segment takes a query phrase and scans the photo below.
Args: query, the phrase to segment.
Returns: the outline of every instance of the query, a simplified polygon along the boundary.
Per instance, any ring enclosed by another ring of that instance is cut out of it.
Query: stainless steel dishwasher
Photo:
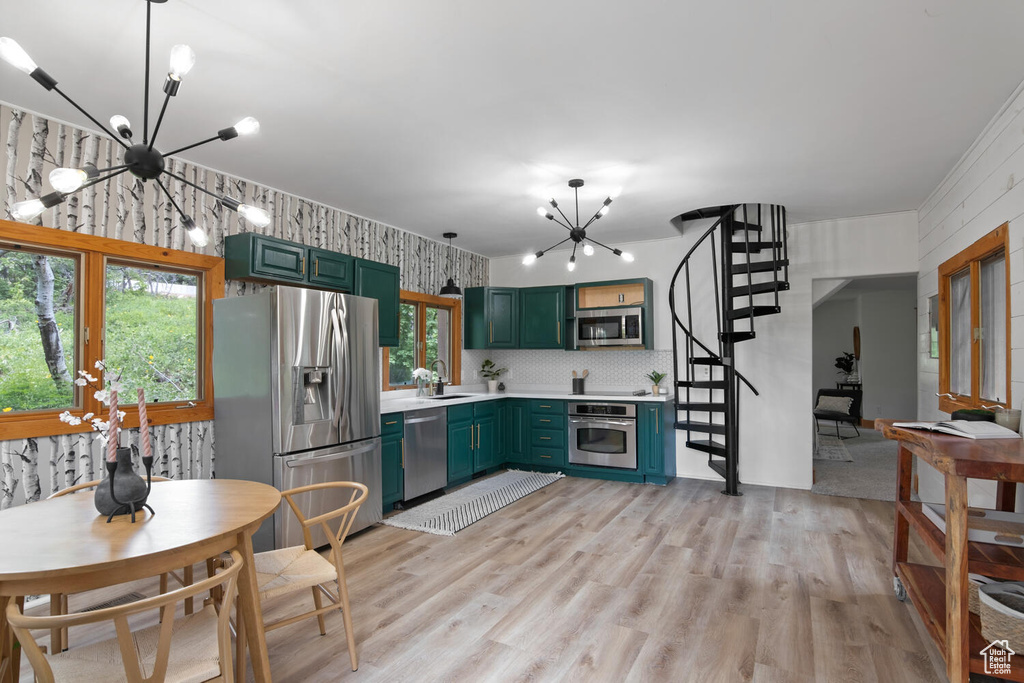
[[[408,500],[444,487],[447,483],[447,409],[443,407],[407,412],[405,418],[405,441],[404,498]]]

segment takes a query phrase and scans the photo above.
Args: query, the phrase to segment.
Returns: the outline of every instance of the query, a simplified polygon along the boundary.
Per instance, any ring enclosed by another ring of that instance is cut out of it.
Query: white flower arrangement
[[[412,376],[416,380],[420,380],[429,381],[432,379],[433,373],[432,371],[425,368],[420,367],[413,370]]]
[[[106,406],[110,406],[110,396],[113,391],[122,392],[123,386],[120,381],[121,370],[109,370],[104,360],[97,360],[94,367],[102,372],[106,389],[99,384],[100,380],[84,370],[78,370],[79,377],[73,382],[78,386],[83,387],[90,386],[94,388],[93,397]],[[105,446],[109,438],[109,421],[97,417],[92,413],[86,413],[80,417],[74,415],[69,411],[64,411],[59,416],[60,421],[76,427],[84,422],[89,422],[94,430],[98,432],[101,443]],[[122,423],[126,412],[118,410],[118,423]],[[118,425],[117,433],[121,430]],[[113,438],[118,438],[116,433]]]

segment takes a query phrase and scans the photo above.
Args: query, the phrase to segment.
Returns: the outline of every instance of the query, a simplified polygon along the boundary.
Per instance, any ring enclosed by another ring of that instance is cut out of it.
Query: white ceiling
[[[676,234],[669,220],[688,209],[735,201],[767,201],[785,204],[792,222],[916,209],[1024,78],[1024,0],[771,0],[588,0],[520,0],[500,3],[465,0],[344,0],[173,0],[153,6],[154,108],[172,43],[187,42],[199,60],[170,106],[157,148],[167,150],[207,136],[251,113],[263,124],[259,137],[212,144],[185,154],[187,159],[436,239],[449,229],[460,233],[455,245],[493,257],[547,248],[565,234],[534,211],[547,195],[570,206],[569,177],[587,180],[579,196],[584,221],[607,194],[622,188],[610,214],[589,231],[602,242],[653,239]],[[1,34],[16,38],[63,89],[103,121],[123,112],[140,128],[145,0],[0,0]],[[65,102],[10,66],[0,63],[0,100],[81,125],[86,121]]]

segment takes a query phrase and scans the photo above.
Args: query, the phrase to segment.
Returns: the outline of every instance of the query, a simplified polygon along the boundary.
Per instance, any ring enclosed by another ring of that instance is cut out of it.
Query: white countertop
[[[510,391],[494,393],[458,391],[456,387],[446,388],[446,395],[458,395],[459,398],[442,399],[423,397],[382,398],[380,406],[381,414],[419,410],[429,407],[441,407],[508,398],[541,399],[553,399],[592,402],[667,402],[672,400],[671,394],[634,396],[629,394],[617,393],[604,394],[598,393],[591,393],[576,395],[566,392],[544,391]]]

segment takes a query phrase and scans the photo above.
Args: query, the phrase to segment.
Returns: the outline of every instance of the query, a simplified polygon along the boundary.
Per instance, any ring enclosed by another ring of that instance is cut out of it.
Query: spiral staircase
[[[756,339],[755,319],[781,312],[780,293],[789,289],[786,208],[768,204],[731,204],[690,211],[677,217],[685,229],[691,222],[715,220],[700,236],[677,266],[670,284],[669,301],[673,326],[673,357],[676,429],[687,433],[686,447],[708,454],[708,466],[725,479],[724,495],[740,495],[739,462],[740,397],[743,384],[756,396],[760,393],[735,366],[735,344]]]

